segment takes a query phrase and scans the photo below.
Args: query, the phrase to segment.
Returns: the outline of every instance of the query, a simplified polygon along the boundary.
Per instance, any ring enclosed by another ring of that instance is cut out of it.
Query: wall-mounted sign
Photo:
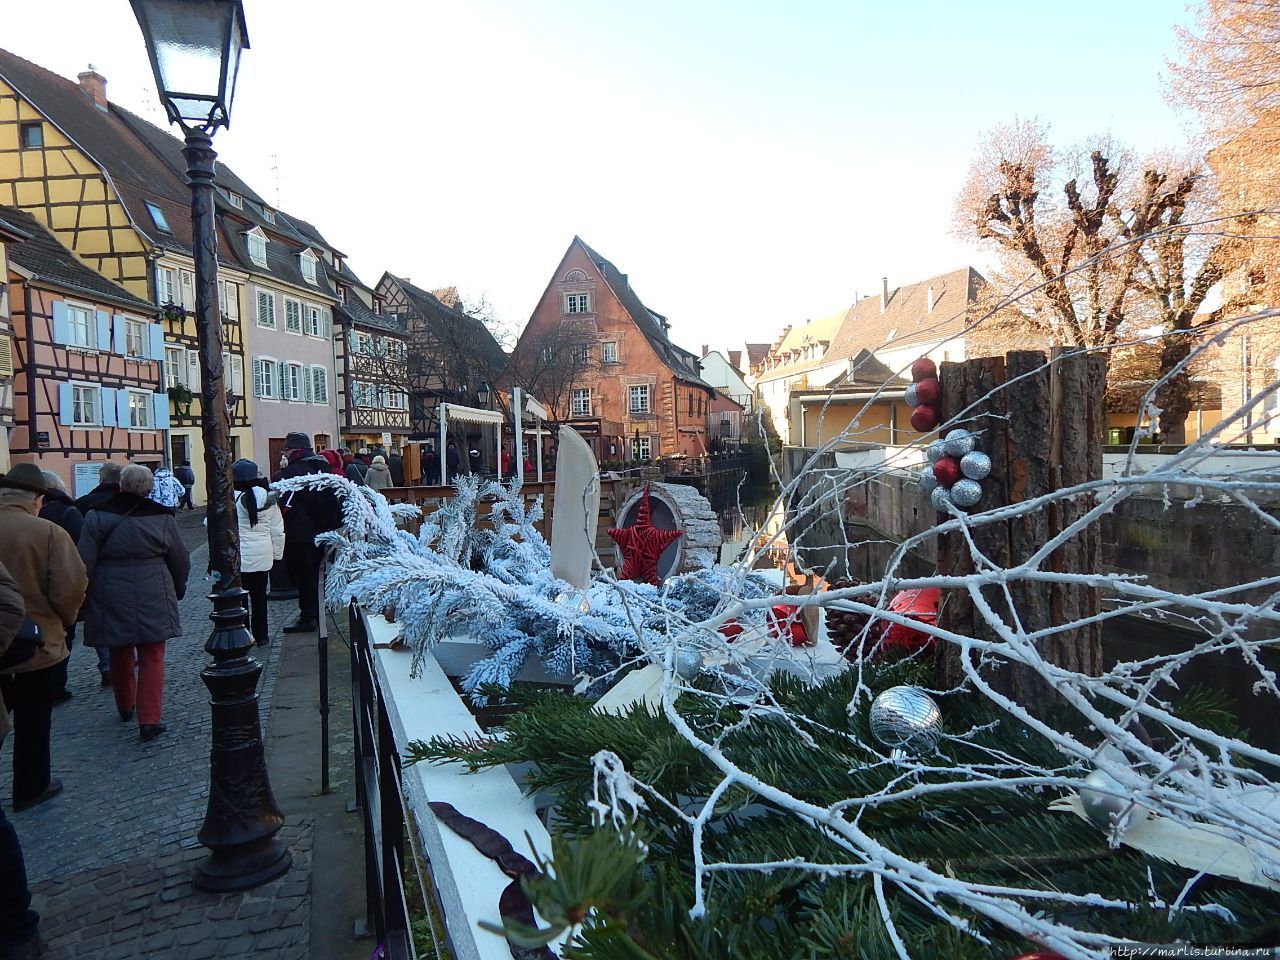
[[[39,431],[35,433],[36,445],[39,448],[46,448],[50,446],[50,433],[47,431]]]

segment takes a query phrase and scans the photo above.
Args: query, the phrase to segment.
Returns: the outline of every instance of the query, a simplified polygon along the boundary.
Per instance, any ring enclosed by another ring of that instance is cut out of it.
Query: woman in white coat
[[[268,488],[268,481],[261,476],[257,463],[241,458],[232,465],[233,482],[236,493],[236,513],[238,521],[242,582],[250,597],[251,631],[258,646],[267,646],[270,642],[268,623],[268,604],[269,574],[273,564],[283,557],[285,538],[283,516],[275,495]]]

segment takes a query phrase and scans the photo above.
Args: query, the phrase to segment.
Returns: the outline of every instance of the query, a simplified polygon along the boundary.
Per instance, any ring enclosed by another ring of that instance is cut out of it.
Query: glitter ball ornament
[[[912,380],[917,383],[927,379],[937,377],[937,368],[935,363],[927,357],[918,359],[912,363],[911,370]]]
[[[936,407],[922,404],[914,408],[910,416],[910,422],[914,430],[922,433],[927,432],[935,428],[939,422]]]
[[[937,378],[927,378],[913,385],[918,404],[936,405],[940,398],[940,383]]]
[[[952,501],[958,506],[964,509],[974,507],[982,498],[982,488],[976,481],[969,479],[960,479],[955,482],[950,489]]]
[[[675,672],[680,679],[687,681],[694,679],[702,670],[703,660],[701,652],[696,650],[682,650],[677,653],[675,663]]]
[[[935,509],[940,512],[946,513],[950,512],[948,508],[951,503],[951,497],[950,492],[946,487],[938,486],[931,491],[930,498],[932,504]]]
[[[1112,818],[1121,814],[1129,805],[1129,801],[1119,794],[1123,794],[1123,788],[1111,775],[1102,770],[1094,770],[1085,779],[1079,794],[1085,814],[1094,825],[1109,832],[1113,827]]]
[[[907,406],[914,408],[920,403],[916,389],[917,385],[913,383],[907,386],[904,391],[904,400]]]
[[[937,486],[937,480],[934,474],[932,466],[926,466],[921,469],[918,479],[918,483],[923,493],[930,494]]]
[[[577,591],[565,591],[556,595],[554,602],[558,605],[568,608],[577,614],[586,614],[590,612],[590,603],[585,594]]]
[[[989,455],[981,451],[974,450],[962,456],[961,461],[961,470],[964,476],[972,480],[982,480],[990,474],[992,463]]]
[[[968,430],[957,428],[948,433],[945,438],[946,452],[953,457],[960,458],[973,451],[975,446],[975,440]]]
[[[926,458],[931,465],[939,460],[946,454],[945,447],[945,441],[941,440],[935,440],[928,445],[926,449]]]
[[[948,488],[961,479],[961,473],[959,460],[953,456],[944,456],[933,465],[933,472],[935,477],[940,485]]]
[[[916,751],[932,750],[942,735],[942,717],[938,705],[928,694],[916,687],[902,685],[889,688],[876,696],[870,708],[869,723],[872,735],[883,745],[893,748],[905,748]]]

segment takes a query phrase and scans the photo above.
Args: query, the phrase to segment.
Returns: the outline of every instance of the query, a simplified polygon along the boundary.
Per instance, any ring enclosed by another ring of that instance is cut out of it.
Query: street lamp
[[[194,884],[201,889],[220,892],[252,888],[283,873],[292,862],[289,853],[274,837],[284,822],[271,791],[262,743],[256,689],[262,666],[248,655],[253,641],[247,629],[246,591],[241,588],[239,543],[231,471],[230,413],[224,379],[222,319],[218,301],[214,190],[215,160],[211,135],[228,124],[241,52],[249,47],[241,0],[130,0],[144,38],[159,93],[169,119],[183,128],[192,200],[192,230],[198,347],[201,377],[201,412],[208,506],[208,541],[215,586],[211,596],[213,629],[205,648],[214,660],[200,675],[210,692],[213,725],[208,805],[197,839],[212,852],[195,869]]]
[[[483,408],[488,408],[491,392],[489,384],[482,380],[477,387],[476,398],[479,405]]]

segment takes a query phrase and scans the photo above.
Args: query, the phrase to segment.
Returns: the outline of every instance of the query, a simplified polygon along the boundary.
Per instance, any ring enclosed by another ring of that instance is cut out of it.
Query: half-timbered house
[[[10,223],[0,219],[0,471],[7,472],[10,466],[8,435],[13,425],[13,345],[9,298],[7,245],[27,239],[27,234]]]
[[[339,394],[339,414],[344,445],[352,450],[379,445],[401,444],[410,433],[407,330],[404,316],[384,311],[381,298],[361,283],[353,272],[342,263],[332,272],[339,300],[334,313],[338,326],[338,372],[343,386]]]
[[[74,495],[81,495],[97,484],[97,471],[103,461],[112,460],[160,464],[164,454],[163,431],[169,427],[169,400],[161,385],[165,335],[151,304],[86,266],[39,221],[17,208],[0,207],[0,219],[16,227],[25,236],[9,246],[7,280],[14,336],[14,423],[8,440],[14,462],[32,462],[62,477]]]

